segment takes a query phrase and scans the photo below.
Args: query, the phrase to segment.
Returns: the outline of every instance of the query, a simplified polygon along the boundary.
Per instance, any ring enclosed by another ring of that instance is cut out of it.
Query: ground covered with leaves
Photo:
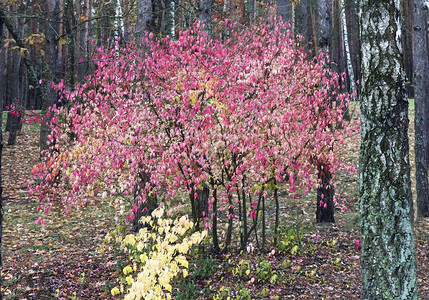
[[[173,286],[173,298],[178,299],[254,299],[360,299],[359,256],[359,217],[357,211],[357,175],[346,172],[337,175],[337,189],[347,200],[347,211],[336,211],[336,224],[314,224],[315,215],[315,195],[299,196],[295,200],[283,199],[281,232],[278,238],[278,248],[269,244],[265,251],[258,251],[255,243],[245,251],[232,251],[228,254],[214,255],[207,243],[189,253],[189,277],[176,279]],[[37,200],[28,195],[24,181],[29,177],[31,167],[38,159],[38,131],[26,125],[15,146],[5,146],[3,156],[4,218],[2,290],[5,299],[113,299],[110,292],[113,287],[118,285],[124,265],[124,255],[117,251],[98,252],[99,247],[107,233],[115,228],[115,209],[106,203],[96,206],[89,206],[65,216],[58,206],[45,219],[47,225],[33,225],[40,215],[36,210]],[[423,220],[416,223],[416,252],[419,270],[419,293],[421,299],[429,299],[429,220]],[[349,142],[347,151],[349,163],[358,166],[359,140]],[[410,131],[411,145],[413,145],[412,125]],[[413,148],[410,155],[413,162]]]

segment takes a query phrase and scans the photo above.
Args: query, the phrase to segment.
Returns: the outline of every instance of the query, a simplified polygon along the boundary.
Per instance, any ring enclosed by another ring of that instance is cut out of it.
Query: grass
[[[40,130],[40,124],[34,122],[29,125],[27,123],[22,129],[22,133],[31,132],[39,132]],[[2,114],[2,127],[4,131],[5,129],[9,111],[3,111]],[[41,114],[43,112],[40,110],[34,110],[33,112],[37,114]],[[26,110],[24,115],[30,112],[29,110]]]

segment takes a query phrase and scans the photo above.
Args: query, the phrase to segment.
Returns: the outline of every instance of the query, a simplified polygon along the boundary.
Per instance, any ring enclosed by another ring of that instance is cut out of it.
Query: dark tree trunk
[[[214,250],[215,254],[220,252],[220,248],[217,227],[217,215],[218,211],[217,206],[217,190],[215,187],[214,182],[210,183],[213,188],[213,201],[212,206],[213,206],[212,231],[212,238]]]
[[[407,79],[406,84],[408,96],[410,98],[414,98],[413,74],[413,15],[412,0],[403,0],[403,14],[404,18],[403,35],[404,62],[404,66]],[[419,0],[413,0],[418,1]]]
[[[318,182],[319,186],[317,189],[317,200],[316,221],[319,223],[324,222],[328,222],[335,223],[334,214],[334,198],[335,190],[332,184],[332,175],[327,164],[318,164]]]
[[[78,27],[77,39],[77,43],[78,47],[77,48],[76,55],[78,60],[77,65],[77,79],[80,83],[83,79],[87,74],[88,72],[88,61],[89,57],[88,53],[89,31],[89,26],[90,22],[87,20],[91,17],[88,14],[90,10],[89,5],[89,0],[85,0],[83,1],[77,1],[77,8],[80,13],[78,15],[80,23]]]
[[[347,70],[347,75],[348,75],[346,79],[349,92],[355,92],[359,95],[359,89],[357,89],[357,83],[360,78],[360,50],[359,27],[358,19],[357,14],[358,7],[357,6],[357,2],[353,0],[341,0],[342,4],[342,12],[343,26],[347,27],[343,29],[344,44],[346,41],[346,35],[347,37],[347,45],[344,45],[345,55],[345,70]],[[349,118],[349,114],[344,117]]]
[[[19,54],[17,50],[13,50],[12,59],[13,64],[12,67],[12,71],[10,80],[11,95],[12,105],[19,109],[23,103],[23,92],[21,89],[22,85],[19,84],[20,80],[20,74],[22,58]],[[8,120],[7,120],[10,125],[8,129],[9,133],[10,132],[8,140],[8,145],[16,145],[16,138],[20,131],[21,117],[20,115],[9,113],[8,116]],[[15,26],[18,36],[23,36],[24,32],[24,18],[20,18],[16,18]],[[23,13],[23,5],[18,5],[17,9],[19,13]]]
[[[3,221],[3,201],[2,190],[3,192],[2,183],[2,150],[3,146],[2,129],[2,120],[4,100],[5,98],[4,90],[1,85],[4,85],[4,81],[1,80],[4,72],[4,68],[1,68],[3,63],[5,62],[1,62],[5,51],[3,47],[1,47],[0,54],[0,112],[0,270],[3,270],[2,248],[3,246],[2,242],[3,238],[2,233],[3,233],[2,229]],[[0,41],[4,41],[3,40],[5,36],[5,31],[2,17],[0,14]],[[0,287],[3,287],[3,276],[0,276]],[[0,300],[2,299],[2,288],[0,288]]]
[[[317,168],[318,170],[318,180],[320,185],[317,191],[317,199],[316,222],[334,222],[334,189],[332,185],[332,175],[328,166],[323,162],[318,162]],[[332,5],[330,0],[317,0],[317,45],[320,50],[331,52],[333,43],[332,42]]]
[[[131,8],[130,4],[128,0],[121,0],[123,16],[124,32],[124,37],[125,43],[129,43],[130,39],[130,19],[129,12]]]
[[[3,196],[2,191],[3,193],[2,180],[2,152],[3,144],[2,127],[2,123],[3,103],[1,100],[0,105],[0,270],[3,270],[2,266],[3,266],[2,246],[3,247],[2,241],[2,237],[3,231],[2,232],[3,218]],[[0,276],[0,287],[2,287],[3,281],[3,276]],[[2,299],[2,289],[0,289],[0,300]],[[2,26],[0,22],[0,31]]]
[[[163,28],[162,35],[164,36],[168,36],[172,39],[174,39],[175,34],[173,30],[174,28],[174,11],[175,7],[174,0],[165,0],[165,12],[163,20]]]
[[[87,23],[86,34],[87,35],[86,40],[87,53],[88,61],[87,63],[88,73],[91,74],[95,71],[95,66],[92,62],[91,60],[92,54],[96,53],[95,52],[96,44],[92,43],[87,43],[91,40],[94,39],[94,32],[96,32],[96,28],[94,31],[94,24],[97,24],[96,23],[92,21]],[[89,2],[88,3],[86,15],[90,20],[93,16],[92,12],[93,6],[93,0],[87,0]]]
[[[281,17],[284,23],[285,22],[292,22],[291,17],[291,7],[292,5],[290,1],[288,0],[277,0],[277,16]]]
[[[200,0],[199,3],[199,20],[203,25],[204,23],[204,30],[208,31],[206,32],[211,32],[211,17],[212,4],[212,0]]]
[[[102,42],[105,47],[109,47],[113,45],[114,37],[114,21],[116,13],[116,1],[108,1],[110,2],[105,2],[100,4],[103,10],[103,15],[101,19]]]
[[[167,9],[166,0],[159,0],[159,5],[158,12],[157,17],[158,15],[158,28],[157,33],[159,33],[162,35],[160,36],[165,36],[166,31],[166,27],[167,19],[166,21],[167,13]]]
[[[307,10],[308,10],[309,22],[309,41],[310,45],[309,49],[313,52],[312,55],[314,56],[318,51],[317,32],[317,26],[316,14],[315,10],[317,9],[313,3],[313,1],[308,1]]]
[[[301,0],[299,6],[298,16],[296,22],[296,27],[295,25],[298,34],[302,35],[305,39],[305,43],[303,44],[307,44],[309,41],[310,34],[309,29],[310,28],[309,23],[308,5],[307,0]]]
[[[201,188],[197,188],[196,192],[198,196],[196,200],[194,197],[195,206],[197,213],[198,217],[204,217],[208,216],[208,210],[209,190],[209,186],[205,183],[203,183]]]
[[[6,81],[7,77],[6,70],[6,48],[2,47],[0,47],[0,97],[1,109],[3,109],[4,102],[5,104],[6,102]],[[6,29],[3,23],[3,19],[0,15],[0,42],[3,42],[3,40],[6,36]]]
[[[332,21],[331,0],[317,0],[317,24],[318,30],[317,42],[320,49],[328,48],[328,51],[331,45],[332,31]]]
[[[5,14],[5,12],[0,6],[0,22],[4,24],[7,30],[14,40],[17,45],[22,48],[26,48],[26,46],[21,39],[16,30],[10,21]],[[23,56],[23,60],[27,68],[30,81],[33,86],[36,90],[35,92],[41,93],[40,89],[41,90],[39,82],[39,78],[33,65],[28,56]],[[5,80],[3,81],[3,85],[5,88],[4,99],[3,105],[5,105],[8,98],[7,91],[6,82],[7,77],[6,68],[4,68],[3,71],[5,75],[4,76]],[[6,64],[10,59],[10,55],[2,63]],[[5,52],[4,51],[6,57],[6,50]]]
[[[135,216],[133,220],[133,224],[132,231],[137,232],[143,227],[138,221],[144,216],[150,216],[153,211],[158,207],[157,198],[155,194],[148,195],[145,202],[141,202],[139,199],[142,193],[147,193],[146,186],[148,184],[150,184],[151,177],[150,173],[141,172],[139,176],[139,182],[135,188],[134,195],[135,201],[134,214]]]
[[[46,37],[46,50],[47,48],[43,69],[44,67],[43,86],[43,96],[42,110],[45,115],[51,106],[57,102],[57,93],[51,86],[50,82],[57,82],[61,75],[61,61],[59,58],[59,53],[58,32],[60,32],[61,10],[60,0],[45,0],[44,3],[46,10],[46,20],[44,24],[44,30]],[[45,118],[44,122],[42,122],[40,129],[40,137],[39,142],[40,150],[47,150],[47,138],[50,133],[49,122],[50,124],[50,118]]]
[[[141,38],[143,38],[144,37],[144,33],[146,30],[150,31],[154,30],[153,29],[151,25],[153,16],[152,11],[152,1],[150,0],[137,0],[136,2],[137,16],[136,26],[135,30],[135,34],[137,41],[137,43],[141,42]]]
[[[429,76],[428,31],[428,9],[422,0],[414,0],[414,65],[415,107],[415,151],[416,173],[417,201],[417,213],[418,217],[429,217],[429,186],[428,182],[429,136]]]
[[[417,300],[417,270],[415,257],[412,218],[413,213],[411,191],[408,131],[408,103],[405,91],[405,77],[402,57],[400,0],[360,0],[362,59],[361,121],[360,184],[360,202],[362,245],[361,261],[362,299],[400,299]]]
[[[63,20],[65,29],[67,45],[67,69],[66,67],[67,86],[73,90],[75,83],[75,76],[76,54],[76,31],[77,30],[73,29],[75,22],[74,17],[74,13],[73,0],[65,0],[64,5],[64,9]]]
[[[340,74],[346,71],[346,61],[344,45],[343,30],[342,22],[341,17],[341,2],[338,0],[333,0],[332,23],[332,40],[330,53],[331,61],[331,66],[334,71]]]
[[[9,131],[8,146],[15,145],[16,141],[17,135],[19,135],[21,131],[22,125],[22,118],[21,114],[17,115],[10,112],[8,114],[7,124],[8,122],[10,126]]]
[[[360,34],[359,30],[360,30],[358,14],[358,8],[357,1],[351,0],[345,0],[345,7],[347,26],[349,45],[352,65],[355,77],[355,80],[361,82],[361,53],[360,48],[361,50],[360,39]],[[358,95],[361,90],[357,89]]]

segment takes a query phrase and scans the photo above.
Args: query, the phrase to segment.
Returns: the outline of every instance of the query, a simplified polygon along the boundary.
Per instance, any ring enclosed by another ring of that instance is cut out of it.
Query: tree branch
[[[0,8],[0,23],[3,23],[6,27],[18,46],[22,48],[27,48],[23,42],[17,34],[10,21],[6,16],[3,8]],[[26,66],[30,74],[30,77],[36,89],[41,89],[41,87],[39,81],[38,76],[31,61],[30,60],[25,54],[23,58]]]

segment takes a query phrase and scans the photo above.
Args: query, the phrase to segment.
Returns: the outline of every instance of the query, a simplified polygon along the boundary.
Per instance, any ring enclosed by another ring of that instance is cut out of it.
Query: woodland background
[[[190,28],[196,20],[202,22],[209,33],[220,40],[228,38],[229,32],[224,20],[236,22],[245,28],[257,17],[269,19],[280,16],[289,23],[293,32],[303,36],[305,48],[313,54],[320,50],[328,52],[331,59],[330,67],[333,71],[346,74],[346,89],[359,94],[357,87],[361,79],[361,50],[358,10],[359,1],[337,0],[228,1],[142,0],[130,1],[124,0],[98,1],[50,0],[28,1],[0,0],[0,39],[4,42],[0,50],[0,96],[3,110],[8,110],[6,126],[8,145],[16,145],[18,134],[23,133],[19,148],[6,148],[8,174],[4,179],[9,190],[8,215],[6,215],[6,267],[3,274],[7,281],[8,297],[44,297],[71,298],[78,293],[83,298],[91,298],[97,292],[107,298],[121,271],[121,265],[111,265],[105,261],[121,261],[116,255],[107,259],[94,251],[101,238],[112,225],[107,221],[114,213],[106,207],[102,213],[87,211],[85,216],[98,224],[90,229],[80,215],[70,217],[74,225],[66,224],[61,216],[53,214],[52,219],[59,229],[40,233],[37,228],[27,225],[16,234],[18,249],[13,245],[14,223],[32,224],[35,207],[29,204],[30,199],[23,195],[22,179],[29,177],[30,165],[38,159],[38,146],[44,150],[49,129],[47,121],[39,127],[23,127],[21,116],[12,112],[33,109],[44,112],[53,104],[61,105],[58,93],[51,84],[64,79],[65,86],[71,89],[95,71],[94,56],[98,48],[121,46],[141,40],[147,30],[159,38],[168,37],[174,41],[181,31]],[[287,258],[279,255],[234,253],[233,260],[226,256],[203,260],[207,253],[193,253],[194,259],[191,273],[193,287],[187,287],[187,282],[179,281],[176,292],[192,290],[195,285],[203,292],[206,285],[211,287],[209,293],[220,295],[220,299],[230,296],[248,300],[241,293],[263,298],[288,296],[315,299],[319,297],[342,298],[359,297],[358,263],[360,246],[358,228],[356,178],[347,173],[337,179],[350,198],[350,214],[339,214],[336,224],[326,230],[312,227],[315,194],[311,194],[302,202],[291,202],[290,206],[281,208],[283,212],[300,215],[306,225],[301,226],[301,221],[287,224],[282,233],[282,240],[293,247],[285,251]],[[414,25],[411,0],[401,1],[403,54],[408,98],[414,98],[413,71],[413,31]],[[416,246],[419,268],[420,295],[427,293],[427,229],[424,224],[417,225]],[[250,284],[244,279],[235,286],[225,282],[234,282],[249,270],[252,274],[266,265],[268,274],[256,285]],[[357,167],[358,140],[349,143],[348,160]],[[269,281],[274,274],[284,274],[289,277],[290,283],[280,285]],[[87,233],[72,238],[71,232]],[[12,163],[17,160],[23,163],[18,168]],[[92,241],[85,241],[86,236],[96,236]],[[298,256],[292,250],[295,245],[300,252]],[[37,243],[37,247],[31,249],[31,243]],[[414,102],[410,107],[413,118]],[[204,274],[210,268],[214,273]],[[98,282],[104,282],[104,286],[98,286]]]

